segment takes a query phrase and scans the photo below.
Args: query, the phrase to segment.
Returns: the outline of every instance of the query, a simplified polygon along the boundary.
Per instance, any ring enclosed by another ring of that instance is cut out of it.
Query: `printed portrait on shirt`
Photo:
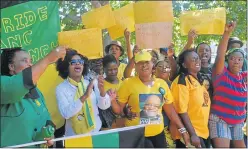
[[[160,94],[140,94],[139,96],[140,114],[140,124],[160,124],[161,122],[161,114],[160,110],[163,102],[162,95]]]

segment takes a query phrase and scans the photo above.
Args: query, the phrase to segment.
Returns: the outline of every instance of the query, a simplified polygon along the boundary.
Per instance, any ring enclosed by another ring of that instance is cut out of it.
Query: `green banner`
[[[1,10],[1,49],[4,48],[17,47],[21,47],[27,50],[30,54],[34,63],[35,63],[49,53],[51,49],[58,45],[58,39],[57,34],[60,30],[60,23],[58,5],[58,1],[30,1],[25,3],[24,3],[2,9]]]

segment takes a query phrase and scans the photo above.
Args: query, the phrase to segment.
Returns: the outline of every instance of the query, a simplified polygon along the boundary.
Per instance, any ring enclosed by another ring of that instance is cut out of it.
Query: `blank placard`
[[[137,24],[135,25],[136,35],[136,44],[142,49],[151,49],[158,48],[167,47],[171,44],[172,40],[172,35],[173,23],[171,22],[155,22],[157,23],[153,23]]]
[[[91,28],[93,29],[88,29],[78,30],[59,32],[58,35],[59,45],[66,45],[73,49],[77,50],[79,53],[83,55],[88,57],[90,59],[94,59],[103,57],[103,53],[102,34],[101,29],[95,28]]]

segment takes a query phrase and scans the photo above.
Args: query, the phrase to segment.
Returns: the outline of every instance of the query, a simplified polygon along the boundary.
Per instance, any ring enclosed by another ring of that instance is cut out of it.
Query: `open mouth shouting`
[[[208,55],[206,54],[204,54],[201,59],[201,60],[205,60],[205,61],[209,59]]]
[[[82,72],[82,67],[80,66],[75,66],[74,69],[75,72],[80,73]]]

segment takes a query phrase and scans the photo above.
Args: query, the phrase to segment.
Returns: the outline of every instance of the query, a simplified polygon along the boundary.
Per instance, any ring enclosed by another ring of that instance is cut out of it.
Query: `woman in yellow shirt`
[[[196,147],[200,147],[207,148],[209,147],[209,142],[208,138],[209,136],[208,121],[211,103],[209,95],[207,90],[203,84],[203,80],[199,72],[201,68],[201,62],[197,53],[192,49],[190,50],[186,50],[182,52],[179,56],[179,60],[178,61],[180,68],[179,72],[179,76],[172,82],[171,89],[172,94],[174,98],[174,106],[176,110],[181,118],[189,133],[191,137],[191,144]],[[180,137],[176,137],[177,141],[176,142],[176,146],[180,148],[186,147],[185,146],[182,141],[181,143]]]
[[[103,63],[104,73],[106,74],[106,78],[105,79],[101,76],[99,76],[99,82],[102,82],[104,87],[104,92],[112,97],[112,93],[118,91],[119,88],[122,81],[117,77],[118,71],[118,67],[117,62],[114,56],[112,55],[106,55],[103,59]],[[105,110],[100,110],[100,115],[102,118],[103,123],[102,130],[105,130],[109,128],[114,128],[123,127],[123,119],[121,118],[120,117],[115,119],[115,113],[119,113],[119,106],[116,99],[110,98],[106,98],[103,100],[111,100],[111,106],[109,109]],[[102,95],[100,96],[104,96],[106,95]],[[108,102],[110,101],[106,101],[104,102]]]
[[[118,71],[117,76],[119,80],[123,80],[124,78],[124,71],[127,65],[128,64],[122,63],[120,62],[119,59],[124,53],[124,50],[119,41],[113,41],[108,45],[106,46],[105,51],[106,54],[112,54],[116,59],[118,67]]]
[[[132,126],[142,124],[148,124],[145,128],[145,147],[162,148],[166,147],[164,134],[163,130],[164,126],[163,122],[162,109],[166,111],[166,113],[170,119],[172,121],[176,124],[184,139],[189,144],[189,138],[186,130],[180,120],[174,109],[172,104],[173,100],[170,90],[167,84],[163,80],[152,77],[152,70],[153,66],[152,57],[150,53],[145,51],[139,51],[135,56],[135,69],[138,73],[136,77],[129,78],[123,81],[118,92],[118,98],[120,105],[120,109],[125,109],[126,105],[130,106],[131,108],[128,113],[124,110],[124,112],[127,118],[125,118],[125,126]]]

